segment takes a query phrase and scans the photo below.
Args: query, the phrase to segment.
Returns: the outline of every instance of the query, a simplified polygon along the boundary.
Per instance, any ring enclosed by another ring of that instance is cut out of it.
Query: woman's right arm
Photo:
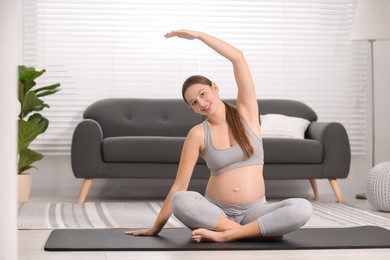
[[[200,134],[199,129],[200,131],[199,125],[190,130],[189,134],[187,136],[183,146],[181,157],[178,168],[177,175],[175,181],[170,190],[166,198],[159,214],[152,228],[130,231],[126,231],[125,234],[139,236],[154,236],[158,234],[162,229],[168,221],[172,213],[171,204],[171,200],[174,194],[179,191],[183,191],[188,189],[189,184],[192,174],[194,168],[200,154],[201,145],[203,138]]]

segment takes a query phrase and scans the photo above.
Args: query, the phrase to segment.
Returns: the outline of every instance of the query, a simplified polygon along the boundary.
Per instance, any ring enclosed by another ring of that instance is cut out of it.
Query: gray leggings
[[[265,198],[249,204],[244,204],[236,205],[223,203],[203,196],[197,192],[189,191],[181,191],[175,193],[171,201],[172,212],[180,221],[190,229],[205,228],[210,230],[214,230],[217,224],[221,214],[238,223],[244,225],[257,220],[263,237],[271,237],[283,235],[298,229],[307,223],[312,214],[312,206],[310,202],[304,199],[297,198],[289,199],[274,203],[267,203]]]

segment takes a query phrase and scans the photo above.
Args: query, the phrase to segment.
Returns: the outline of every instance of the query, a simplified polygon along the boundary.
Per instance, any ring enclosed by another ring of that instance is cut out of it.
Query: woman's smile
[[[210,110],[211,104],[209,103],[205,104],[207,105],[202,106],[202,111],[208,113]]]

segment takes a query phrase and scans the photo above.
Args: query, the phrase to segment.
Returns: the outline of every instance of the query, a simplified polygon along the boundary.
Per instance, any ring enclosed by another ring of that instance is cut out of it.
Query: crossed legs
[[[280,239],[282,235],[293,231],[299,228],[305,224],[311,216],[312,210],[311,204],[307,200],[301,199],[289,199],[277,203],[269,204],[261,201],[254,203],[242,210],[236,211],[240,206],[218,203],[218,206],[208,200],[198,193],[187,191],[176,193],[171,202],[173,214],[188,227],[193,230],[192,235],[192,239],[197,242],[208,240],[219,242],[225,242],[243,239],[255,238],[259,239],[266,238]],[[233,209],[228,207],[233,206]]]
[[[192,240],[196,242],[206,241],[223,242],[235,241],[235,240],[256,238],[257,239],[261,239],[261,231],[256,220],[252,222],[245,225],[241,225],[236,222],[237,226],[229,229],[225,229],[224,231],[218,231],[217,229],[213,230],[209,230],[204,228],[200,228],[193,230],[192,235]],[[223,222],[230,221],[227,217],[221,215],[219,223],[222,225],[218,228],[225,228],[228,226],[223,226]],[[273,238],[272,239],[278,240],[282,238],[282,236]]]

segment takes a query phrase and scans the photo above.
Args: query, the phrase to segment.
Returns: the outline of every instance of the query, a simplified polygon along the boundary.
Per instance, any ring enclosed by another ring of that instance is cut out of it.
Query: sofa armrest
[[[74,175],[77,178],[94,178],[103,177],[103,166],[104,164],[102,156],[102,147],[103,133],[101,128],[99,124],[95,121],[91,119],[85,119],[77,125],[73,134],[71,150],[71,162]]]
[[[324,122],[312,122],[309,126],[306,133],[306,138],[316,140],[322,143],[323,147],[322,177],[329,179],[346,178],[349,173],[351,158],[351,153],[349,139],[346,131],[343,125],[339,123],[335,122],[326,123]]]

